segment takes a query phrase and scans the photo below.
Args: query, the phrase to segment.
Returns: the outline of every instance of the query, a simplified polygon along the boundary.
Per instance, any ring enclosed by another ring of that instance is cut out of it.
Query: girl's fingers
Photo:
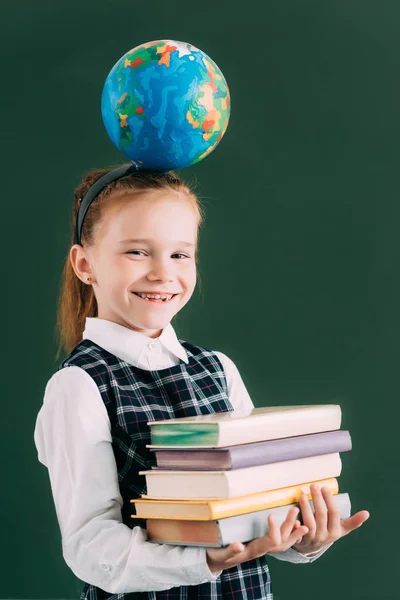
[[[281,534],[280,529],[276,521],[275,517],[273,513],[268,514],[268,533],[265,537],[269,538],[270,542],[274,545],[279,545],[281,541]]]
[[[247,544],[246,543],[245,557],[240,556],[240,562],[242,562],[256,558],[268,553],[280,552],[285,550],[289,547],[301,541],[302,537],[308,532],[308,527],[300,525],[300,521],[297,521],[298,527],[292,530],[286,540],[282,540],[281,531],[272,512],[271,512],[268,516],[268,520],[269,530],[267,535],[263,537],[255,539]]]
[[[218,548],[207,548],[207,554],[211,560],[219,564],[229,563],[231,561],[235,560],[239,560],[240,554],[245,552],[246,548],[243,543],[233,543],[226,547]],[[220,570],[219,568],[215,570]]]
[[[326,536],[328,527],[328,508],[325,501],[324,497],[322,495],[320,486],[315,484],[311,486],[311,491],[313,499],[314,507],[314,516],[316,527],[316,531],[318,531],[319,536]],[[328,490],[329,494],[332,493]]]
[[[286,541],[295,526],[296,518],[299,513],[299,508],[293,506],[288,512],[285,520],[281,526],[280,530],[282,541]]]
[[[268,533],[264,536],[250,541],[246,546],[247,555],[246,560],[248,560],[261,556],[271,551],[272,548],[280,545],[281,539],[280,530],[276,522],[274,515],[270,513],[267,518],[268,526]]]
[[[309,531],[307,527],[303,525],[302,524],[299,528],[292,532],[287,541],[288,545],[288,547],[290,547],[301,542],[302,539],[308,532]]]
[[[230,544],[228,547],[228,551],[231,556],[235,556],[241,552],[245,551],[245,547],[243,543],[239,542]]]
[[[301,512],[303,524],[308,527],[309,532],[314,533],[316,528],[316,525],[313,513],[307,495],[303,494],[300,496],[299,503]]]
[[[346,519],[341,521],[341,536],[346,535],[355,529],[359,527],[368,519],[370,515],[368,511],[363,510],[356,513],[352,516]]]
[[[300,524],[296,517],[300,511],[296,506],[289,510],[283,525],[279,528],[274,513],[268,514],[268,531],[267,535],[253,540],[245,545],[241,544],[243,550],[236,554],[233,551],[233,544],[229,545],[230,553],[225,556],[225,560],[231,561],[235,564],[253,559],[270,552],[277,552],[282,551],[295,544],[300,542],[303,536],[307,534],[309,530],[307,526]],[[239,544],[234,545],[239,547]]]
[[[245,545],[241,543],[234,543],[229,545],[227,549],[228,551],[226,557],[224,558],[224,562],[229,565],[233,566],[242,562],[246,560],[247,549]]]
[[[334,497],[328,488],[323,487],[321,491],[325,500],[328,511],[328,521],[327,528],[330,535],[337,539],[341,537],[341,524],[340,511],[337,506]]]

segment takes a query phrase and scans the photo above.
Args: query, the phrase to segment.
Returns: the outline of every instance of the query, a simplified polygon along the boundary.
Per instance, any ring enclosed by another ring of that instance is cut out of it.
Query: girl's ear
[[[86,251],[83,247],[77,244],[75,244],[71,247],[69,256],[73,269],[77,277],[83,282],[92,284],[94,281],[94,275],[92,267]]]

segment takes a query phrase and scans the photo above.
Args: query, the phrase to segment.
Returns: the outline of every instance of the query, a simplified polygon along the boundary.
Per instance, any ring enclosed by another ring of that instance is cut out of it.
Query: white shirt
[[[47,467],[58,521],[61,531],[63,555],[67,564],[78,578],[113,594],[164,590],[183,585],[197,585],[218,578],[208,568],[205,548],[174,546],[148,542],[145,530],[139,527],[130,528],[122,522],[121,512],[122,500],[113,450],[109,417],[96,383],[83,368],[72,366],[57,371],[47,383],[42,406],[38,414],[34,435],[39,461]],[[124,361],[146,370],[161,370],[188,361],[185,349],[179,342],[172,326],[168,325],[156,340],[107,320],[87,317],[83,339],[89,339]],[[235,364],[224,353],[216,352],[223,365],[227,382],[229,398],[234,410],[254,407]],[[321,551],[308,555],[301,554],[292,549],[272,555],[279,559],[297,563],[314,561],[326,550],[328,546]]]

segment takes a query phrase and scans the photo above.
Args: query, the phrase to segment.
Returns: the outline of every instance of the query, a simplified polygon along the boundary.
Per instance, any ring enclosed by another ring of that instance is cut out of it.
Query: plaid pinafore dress
[[[122,513],[123,523],[130,527],[144,526],[145,521],[131,518],[135,506],[129,501],[146,493],[145,477],[137,475],[139,471],[151,469],[156,463],[152,453],[145,446],[150,443],[150,430],[148,421],[229,411],[233,409],[227,394],[227,385],[222,364],[215,353],[180,340],[187,353],[189,364],[182,362],[170,368],[154,371],[148,371],[138,368],[108,352],[89,339],[83,339],[59,367],[77,366],[85,370],[96,383],[107,410],[111,425],[112,445],[116,461],[121,496],[123,500]],[[193,586],[181,586],[162,591],[112,594],[90,584],[85,584],[80,600],[272,600],[270,576],[266,560],[264,556],[223,571],[216,581]]]

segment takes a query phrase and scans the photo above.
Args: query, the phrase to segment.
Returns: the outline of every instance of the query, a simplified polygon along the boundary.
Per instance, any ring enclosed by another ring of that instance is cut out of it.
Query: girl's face
[[[98,317],[112,321],[153,338],[157,337],[189,300],[194,290],[196,282],[196,270],[195,253],[197,241],[197,220],[195,211],[185,195],[169,190],[151,191],[110,203],[95,234],[95,245],[86,249],[87,269],[81,278],[86,282],[86,276],[91,276],[98,307]],[[162,297],[147,299],[145,293]]]

